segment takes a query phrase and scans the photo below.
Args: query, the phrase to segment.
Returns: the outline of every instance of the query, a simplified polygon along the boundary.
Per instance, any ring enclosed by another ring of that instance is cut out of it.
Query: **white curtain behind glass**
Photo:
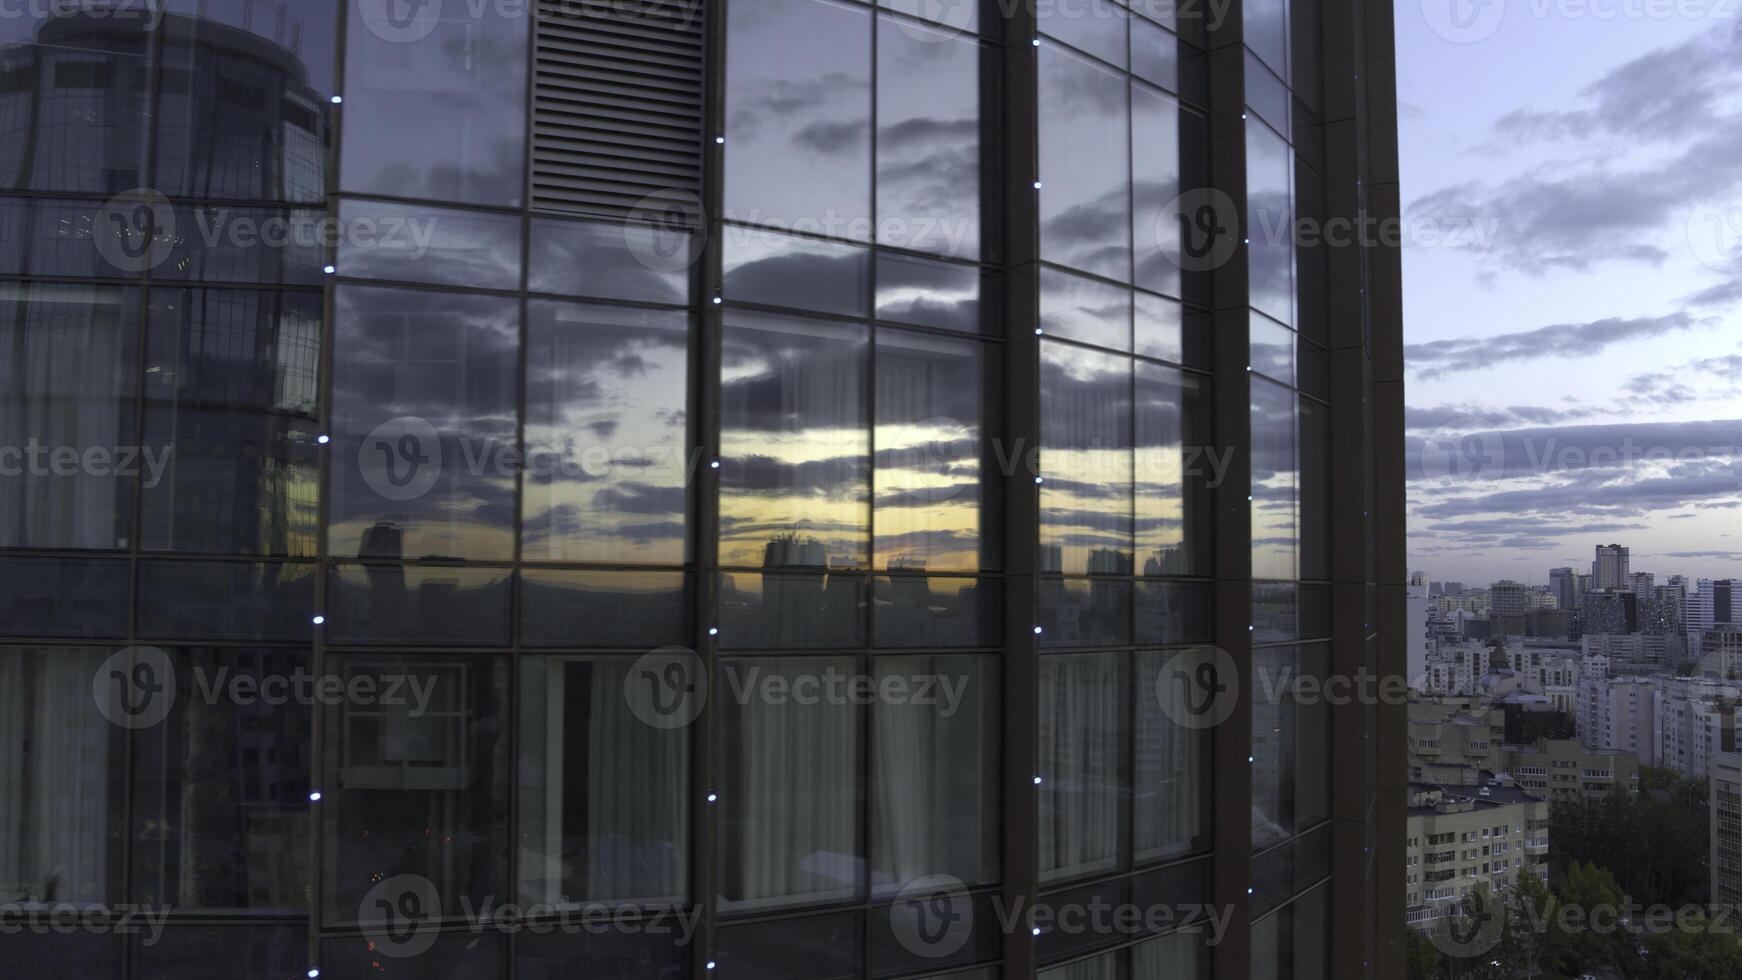
[[[997,830],[995,789],[999,779],[996,732],[983,709],[997,676],[978,667],[983,658],[968,656],[878,658],[875,672],[880,686],[886,677],[910,679],[921,677],[943,678],[963,692],[953,714],[945,715],[947,704],[878,703],[873,724],[875,734],[873,788],[876,818],[873,847],[874,891],[887,894],[927,875],[948,874],[970,884],[993,879],[997,871]],[[943,697],[935,685],[931,693],[942,703]]]
[[[0,653],[0,903],[24,901],[69,902],[102,902],[110,900],[107,843],[103,832],[112,815],[108,789],[110,732],[92,701],[92,676],[101,658],[93,652],[59,649],[42,654],[14,650]]]
[[[779,675],[789,683],[800,676],[821,677],[831,666],[839,673],[858,669],[853,658],[802,658],[734,660],[721,668],[722,683],[712,696],[727,699],[727,791],[738,798],[726,801],[735,817],[723,827],[722,853],[726,862],[724,905],[741,908],[834,900],[857,896],[862,876],[858,787],[860,708],[821,700],[805,705],[792,696],[773,700],[760,696],[762,678]],[[740,705],[737,700],[740,688],[750,694]]]
[[[1118,953],[1114,952],[1041,971],[1038,980],[1116,980],[1118,973]]]
[[[66,446],[82,454],[95,446],[109,452],[139,441],[130,426],[122,431],[126,412],[116,387],[117,371],[134,371],[122,323],[133,320],[120,312],[123,292],[90,288],[0,288],[0,427],[0,445],[17,447],[40,446],[47,452]],[[125,546],[126,529],[118,524],[120,479],[88,473],[81,466],[74,474],[25,475],[0,497],[0,545],[110,549]],[[41,456],[36,467],[49,465],[48,456]]]
[[[1041,671],[1039,750],[1043,780],[1040,797],[1040,836],[1042,879],[1053,879],[1112,869],[1118,862],[1122,760],[1126,750],[1121,733],[1123,713],[1122,653],[1042,657]]]
[[[1172,719],[1193,717],[1187,702],[1192,693],[1182,684],[1166,684],[1158,688],[1154,681],[1169,658],[1193,654],[1140,653],[1134,694],[1138,706],[1135,739],[1135,801],[1134,844],[1139,860],[1188,852],[1202,832],[1202,805],[1205,788],[1202,732],[1177,725]]]
[[[1131,980],[1195,980],[1203,975],[1204,958],[1202,936],[1195,932],[1182,932],[1137,944],[1131,950]]]
[[[687,866],[683,850],[687,846],[686,737],[683,730],[661,730],[645,724],[633,715],[623,690],[628,662],[596,662],[590,665],[568,664],[569,670],[592,668],[591,702],[583,719],[569,705],[568,724],[586,725],[588,786],[564,785],[567,795],[585,794],[588,832],[588,860],[584,897],[589,901],[676,898],[686,896]]]

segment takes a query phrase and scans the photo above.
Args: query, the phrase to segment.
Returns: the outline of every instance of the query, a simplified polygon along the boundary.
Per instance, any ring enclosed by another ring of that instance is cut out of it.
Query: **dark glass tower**
[[[1402,975],[1402,708],[1304,697],[1293,681],[1402,673],[1402,375],[1398,253],[1371,231],[1397,215],[1390,6],[1361,0],[1248,0],[1220,5],[783,0],[467,3],[456,0],[166,0],[0,22],[0,915],[4,968],[29,977],[850,978],[1298,978]]]

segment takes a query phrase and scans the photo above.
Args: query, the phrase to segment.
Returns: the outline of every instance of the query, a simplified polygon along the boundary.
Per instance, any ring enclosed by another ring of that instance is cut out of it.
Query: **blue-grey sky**
[[[1587,569],[1596,543],[1630,544],[1634,571],[1742,578],[1742,37],[1733,0],[1396,0],[1409,432],[1412,450],[1410,562],[1434,577],[1481,585],[1503,577],[1541,583],[1552,566]]]

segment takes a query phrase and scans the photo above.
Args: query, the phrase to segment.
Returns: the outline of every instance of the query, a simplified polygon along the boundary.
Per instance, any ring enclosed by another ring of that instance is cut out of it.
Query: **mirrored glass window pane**
[[[1038,61],[1041,258],[1119,281],[1129,281],[1131,273],[1129,175],[1129,84],[1124,78],[1058,46],[1043,42],[1037,53]]]
[[[1131,349],[1132,317],[1132,297],[1129,289],[1050,268],[1042,268],[1040,276],[1040,325],[1047,335],[1062,337],[1113,350],[1127,351]]]
[[[1327,579],[1330,575],[1329,540],[1330,508],[1330,408],[1304,397],[1299,400],[1300,464],[1299,535],[1300,539],[1300,576],[1304,579]]]
[[[1213,588],[1206,583],[1193,583],[1159,580],[1135,582],[1135,643],[1167,644],[1210,641],[1213,631]]]
[[[341,202],[336,267],[347,277],[458,285],[495,289],[516,289],[520,281],[521,220],[518,216],[432,208],[427,206],[349,199]]]
[[[1289,0],[1249,0],[1243,6],[1244,18],[1243,23],[1245,44],[1286,80],[1289,76],[1288,64],[1290,5]]]
[[[138,632],[143,636],[166,639],[294,641],[307,641],[312,635],[311,617],[315,610],[315,564],[284,562],[227,562],[150,560],[139,562]]]
[[[874,897],[894,894],[917,879],[943,873],[969,885],[999,880],[1000,723],[1001,685],[995,656],[882,656],[874,658],[874,680],[880,695],[875,702],[873,762],[870,777],[873,796],[872,852]]]
[[[1291,391],[1259,378],[1253,378],[1251,391],[1252,475],[1252,577],[1287,580],[1297,578],[1297,547],[1296,500],[1298,477],[1295,449],[1295,396]]]
[[[159,288],[151,290],[145,373],[145,443],[168,452],[160,473],[144,473],[141,536],[146,549],[226,554],[315,555],[317,547],[318,501],[318,415],[322,301],[320,293]]]
[[[727,15],[726,143],[724,209],[726,219],[861,240],[871,239],[872,24],[869,10],[825,0],[754,0],[729,5]]]
[[[1137,944],[1131,950],[1131,980],[1198,980],[1208,974],[1210,954],[1202,934],[1194,931],[1184,931]]]
[[[855,980],[862,975],[865,946],[865,916],[862,911],[719,927],[715,944],[722,974],[765,980],[800,976],[809,980]]]
[[[980,44],[971,37],[959,38],[887,17],[880,17],[877,45],[877,239],[880,244],[974,260],[980,256]]]
[[[1255,314],[1249,316],[1249,360],[1252,370],[1291,387],[1295,380],[1296,354],[1296,336],[1294,332],[1271,319]]]
[[[720,561],[738,567],[864,567],[868,558],[870,432],[866,396],[869,349],[868,329],[853,325],[728,311],[724,323],[721,389]]]
[[[523,557],[530,559],[681,564],[687,551],[687,474],[696,462],[689,454],[687,428],[689,317],[685,313],[537,301],[529,303],[527,332],[526,473],[522,511]]]
[[[334,375],[328,545],[331,555],[379,558],[459,557],[509,559],[513,552],[519,304],[512,299],[348,286],[336,290]]]
[[[138,262],[148,267],[157,279],[222,283],[275,283],[318,286],[324,276],[323,223],[328,220],[325,211],[178,204],[174,206],[160,205],[154,217],[162,236],[169,221],[173,221],[173,242],[165,252],[150,251]],[[143,227],[144,217],[135,217],[135,227]],[[173,219],[162,217],[173,210]]]
[[[134,735],[132,817],[133,901],[150,907],[287,912],[307,909],[309,887],[307,861],[311,767],[310,658],[307,651],[199,648],[166,651],[175,669],[171,708],[163,723],[138,730]]]
[[[506,646],[509,642],[511,573],[505,569],[475,567],[384,564],[334,566],[329,574],[327,624],[325,629],[334,642],[362,644],[425,644],[447,646]]]
[[[1208,487],[1222,461],[1207,444],[1211,409],[1206,383],[1196,375],[1140,361],[1135,368],[1136,423],[1136,538],[1144,575],[1199,575],[1209,573],[1208,534],[1204,532],[1211,519]]]
[[[1176,36],[1142,17],[1131,17],[1130,22],[1132,59],[1131,70],[1134,75],[1170,91],[1178,91],[1179,80],[1180,42]],[[1142,11],[1143,5],[1139,2],[1136,7]]]
[[[1129,736],[1125,696],[1129,680],[1125,654],[1044,655],[1040,662],[1038,746],[1041,881],[1053,881],[1116,870],[1123,865],[1123,842],[1129,804],[1125,761]]]
[[[325,195],[336,31],[337,7],[323,2],[282,6],[233,0],[173,0],[168,6],[175,14],[162,22],[154,185],[165,194],[205,198],[321,202]]]
[[[1283,139],[1256,119],[1246,122],[1247,176],[1247,218],[1250,303],[1256,309],[1286,325],[1293,326],[1295,305],[1294,286],[1295,249],[1292,192],[1293,152]]]
[[[1037,28],[1040,32],[1117,67],[1125,68],[1127,55],[1126,22],[1128,16],[1123,6],[1108,0],[1088,0],[1080,3],[1040,4],[1035,9]]]
[[[688,303],[690,271],[696,257],[696,235],[686,227],[670,227],[656,223],[587,221],[532,218],[530,231],[529,290],[536,292],[681,305]]]
[[[872,578],[872,605],[875,621],[875,640],[877,647],[965,647],[997,645],[1001,636],[1002,580],[994,578],[972,578],[899,574]]]
[[[691,642],[689,631],[690,614],[684,572],[610,571],[579,571],[529,568],[521,571],[521,644],[539,647],[619,647],[648,649]]]
[[[1135,337],[1137,353],[1173,363],[1186,363],[1185,315],[1181,304],[1177,301],[1138,291],[1135,297]]]
[[[1048,578],[1041,579],[1038,585],[1038,615],[1043,631],[1039,642],[1043,648],[1075,648],[1125,645],[1131,642],[1132,628],[1133,583],[1119,578]]]
[[[481,17],[472,16],[467,5],[433,5],[420,11],[419,20],[435,18],[425,35],[407,44],[406,31],[424,29],[421,23],[397,24],[393,5],[352,4],[346,36],[344,138],[340,186],[346,191],[485,205],[516,206],[522,203],[525,168],[528,5],[511,4]]]
[[[1278,132],[1287,133],[1291,131],[1289,110],[1292,99],[1285,84],[1249,50],[1245,52],[1245,97],[1248,107]]]
[[[986,567],[981,555],[984,435],[982,424],[988,378],[984,345],[974,340],[947,338],[888,329],[878,332],[876,366],[875,550],[878,567],[906,571],[970,571]]]
[[[867,617],[865,591],[867,584],[862,575],[836,572],[821,575],[820,570],[779,573],[722,572],[719,583],[720,647],[727,649],[807,649],[863,647],[866,643]],[[783,543],[770,545],[770,558],[806,557],[794,553],[808,550],[803,544]]]
[[[982,314],[982,296],[986,281],[977,267],[934,261],[892,253],[879,253],[876,258],[876,317],[880,319],[975,333],[1001,329]]]
[[[139,975],[146,978],[175,977],[184,980],[233,980],[236,976],[292,977],[306,975],[308,956],[308,929],[306,923],[280,925],[252,924],[238,928],[233,925],[197,925],[178,923],[164,932],[159,942],[139,944]],[[93,972],[81,975],[94,978],[111,975]]]
[[[132,278],[160,254],[133,235],[136,229],[148,226],[155,211],[136,212],[124,204],[118,207],[101,201],[76,201],[39,198],[0,199],[0,271],[8,274],[113,278]],[[142,252],[141,261],[131,260]]]
[[[148,12],[142,3],[119,11],[95,6],[34,4],[10,8],[13,15],[0,22],[0,72],[9,82],[0,93],[0,187],[17,190],[70,191],[107,196],[141,186],[146,178],[145,156],[149,141],[151,41]]]
[[[1252,766],[1252,842],[1254,849],[1260,849],[1292,835],[1295,827],[1295,779],[1297,723],[1290,688],[1299,675],[1299,658],[1293,647],[1258,648],[1253,651]]]
[[[1174,98],[1137,85],[1132,85],[1132,193],[1131,220],[1136,282],[1138,286],[1172,296],[1181,296],[1181,267],[1188,259],[1180,254],[1180,216],[1182,185],[1182,117],[1187,113]]]
[[[111,549],[129,547],[133,495],[141,467],[136,459],[131,476],[116,455],[138,447],[134,406],[139,336],[138,292],[130,288],[0,284],[0,446],[10,447],[4,462],[19,475],[5,478],[5,492],[0,492],[0,546]]]
[[[863,760],[861,707],[850,700],[819,695],[828,676],[851,677],[860,667],[851,657],[787,657],[723,660],[715,673],[726,690],[720,704],[723,763],[719,826],[721,842],[718,885],[724,910],[747,911],[832,902],[862,897],[865,885],[862,850],[862,803],[858,776]]]
[[[868,312],[871,253],[866,248],[777,233],[757,228],[734,225],[723,228],[723,296],[728,300],[863,317]]]
[[[0,561],[0,622],[9,636],[95,637],[122,637],[126,636],[129,606],[129,569],[126,559],[66,559],[8,556]]]
[[[325,666],[349,694],[325,713],[322,821],[324,863],[320,874],[327,925],[356,923],[383,933],[390,924],[402,933],[405,920],[393,924],[383,912],[406,909],[406,891],[370,892],[384,880],[405,886],[426,914],[459,917],[506,892],[510,773],[509,664],[497,656],[330,654]],[[415,891],[418,877],[433,890]]]
[[[1084,350],[1063,344],[1041,343],[1042,472],[1045,480],[1040,491],[1042,571],[1076,574],[1129,575],[1133,572],[1132,368],[1130,358]]]
[[[641,662],[634,657],[604,658],[533,656],[522,660],[519,717],[521,736],[520,781],[521,807],[519,889],[523,902],[566,908],[592,902],[679,903],[688,893],[688,812],[689,734],[681,724],[655,725],[661,716],[649,714],[652,700],[638,698],[635,686],[660,680],[640,677]]]

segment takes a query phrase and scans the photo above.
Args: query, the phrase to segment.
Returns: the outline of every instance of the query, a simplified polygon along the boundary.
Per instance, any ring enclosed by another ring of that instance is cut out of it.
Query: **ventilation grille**
[[[705,0],[539,0],[538,9],[533,140],[532,200],[535,210],[617,217],[640,213],[654,197],[658,212],[692,211],[680,202],[698,202],[701,189]]]

